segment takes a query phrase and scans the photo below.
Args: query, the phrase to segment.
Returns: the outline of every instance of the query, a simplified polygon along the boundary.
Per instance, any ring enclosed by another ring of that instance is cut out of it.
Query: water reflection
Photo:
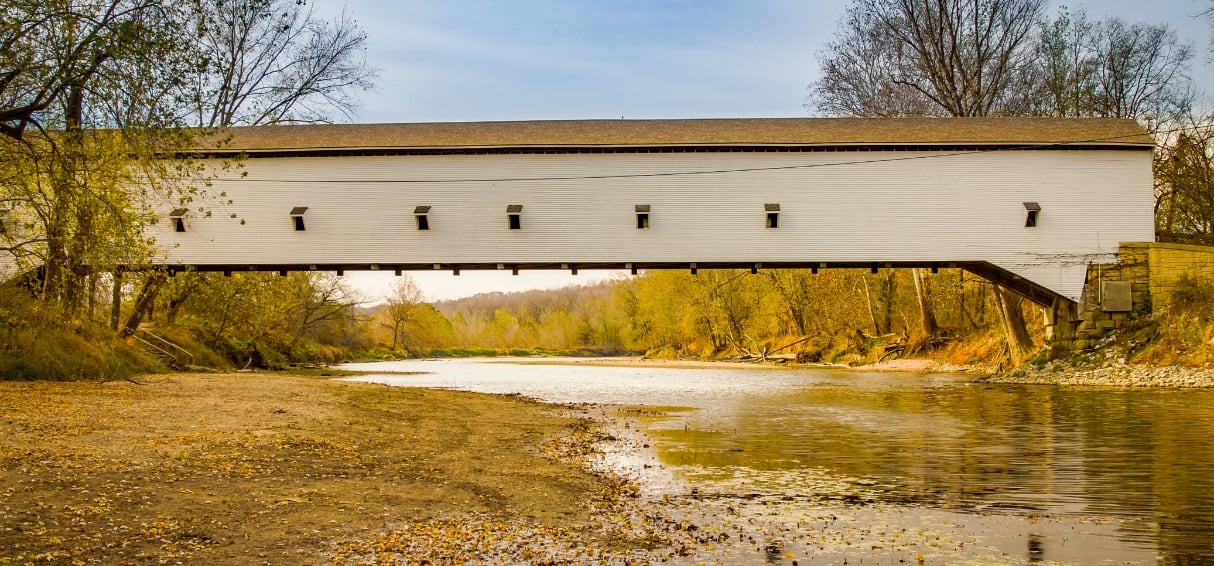
[[[1165,561],[1214,561],[1214,391],[972,385],[955,376],[856,373],[825,371],[693,370],[644,368],[507,365],[460,361],[392,366],[401,371],[431,371],[430,375],[374,378],[379,381],[523,394],[555,401],[690,406],[700,410],[674,413],[651,424],[664,464],[702,472],[701,481],[723,481],[746,469],[769,480],[760,488],[804,498],[822,484],[805,480],[807,472],[850,480],[850,487],[838,488],[854,497],[941,509],[1076,516],[1117,522],[1122,541],[1158,552]],[[1046,548],[1058,543],[1034,534],[1027,538],[1026,561],[1047,560]]]
[[[1027,546],[1028,562],[1041,562],[1045,553],[1044,546],[1042,539],[1039,535],[1031,534],[1027,537]]]
[[[667,464],[717,467],[742,466],[763,470],[822,467],[840,475],[869,478],[889,490],[883,500],[978,510],[1011,509],[1023,512],[1115,517],[1126,520],[1126,540],[1158,544],[1165,555],[1211,557],[1214,517],[1214,397],[1203,391],[1158,391],[1027,387],[952,386],[927,388],[895,387],[876,389],[813,386],[797,392],[751,397],[725,410],[705,410],[658,425],[658,434],[669,441],[661,455]]]

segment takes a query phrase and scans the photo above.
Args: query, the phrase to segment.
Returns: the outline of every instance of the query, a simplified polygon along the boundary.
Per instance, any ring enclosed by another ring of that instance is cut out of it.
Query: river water
[[[972,384],[967,376],[947,374],[869,373],[824,369],[762,369],[599,366],[577,360],[537,363],[490,360],[413,360],[346,365],[341,368],[382,373],[353,379],[403,386],[451,388],[490,393],[516,393],[552,402],[661,406],[660,416],[642,419],[662,468],[687,484],[710,512],[763,514],[776,532],[790,532],[763,561],[776,563],[779,556],[870,557],[869,563],[897,563],[910,557],[935,562],[1214,563],[1214,391]],[[795,535],[796,531],[829,532],[832,537]]]

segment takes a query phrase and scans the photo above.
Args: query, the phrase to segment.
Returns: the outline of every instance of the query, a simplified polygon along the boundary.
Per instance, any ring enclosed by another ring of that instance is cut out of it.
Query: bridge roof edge
[[[999,146],[1050,146],[1154,148],[1154,139],[1134,120],[1082,118],[764,118],[756,119],[644,120],[578,120],[385,124],[286,125],[230,128],[200,143],[196,151],[209,153],[418,150],[583,149],[759,147]]]

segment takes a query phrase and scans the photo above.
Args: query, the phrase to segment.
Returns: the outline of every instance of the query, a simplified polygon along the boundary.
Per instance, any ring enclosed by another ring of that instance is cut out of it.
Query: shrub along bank
[[[137,374],[158,371],[161,367],[159,361],[141,349],[117,338],[112,331],[89,320],[67,320],[55,305],[33,300],[27,293],[11,288],[0,289],[0,379],[68,381],[73,380],[109,380],[126,378]]]

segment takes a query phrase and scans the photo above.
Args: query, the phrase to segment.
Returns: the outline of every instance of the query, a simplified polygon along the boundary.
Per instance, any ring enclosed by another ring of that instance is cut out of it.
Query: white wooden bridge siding
[[[959,152],[877,151],[515,154],[302,157],[253,158],[245,161],[246,178],[233,173],[214,182],[213,192],[226,191],[233,205],[214,195],[209,219],[192,210],[184,233],[175,233],[169,221],[151,227],[169,265],[256,265],[394,263],[449,264],[715,262],[938,262],[987,261],[1071,299],[1079,300],[1088,263],[1111,260],[1120,241],[1153,241],[1151,150],[1087,150]],[[1026,228],[1024,201],[1038,202],[1042,207],[1037,228]],[[418,231],[413,212],[417,205],[430,205],[430,231]],[[780,203],[779,229],[766,229],[764,203]],[[522,204],[522,230],[508,230],[506,206]],[[651,204],[650,229],[637,230],[634,205]],[[796,168],[683,175],[591,178],[587,177],[774,168]],[[306,232],[295,231],[288,213],[295,206],[306,206]]]

